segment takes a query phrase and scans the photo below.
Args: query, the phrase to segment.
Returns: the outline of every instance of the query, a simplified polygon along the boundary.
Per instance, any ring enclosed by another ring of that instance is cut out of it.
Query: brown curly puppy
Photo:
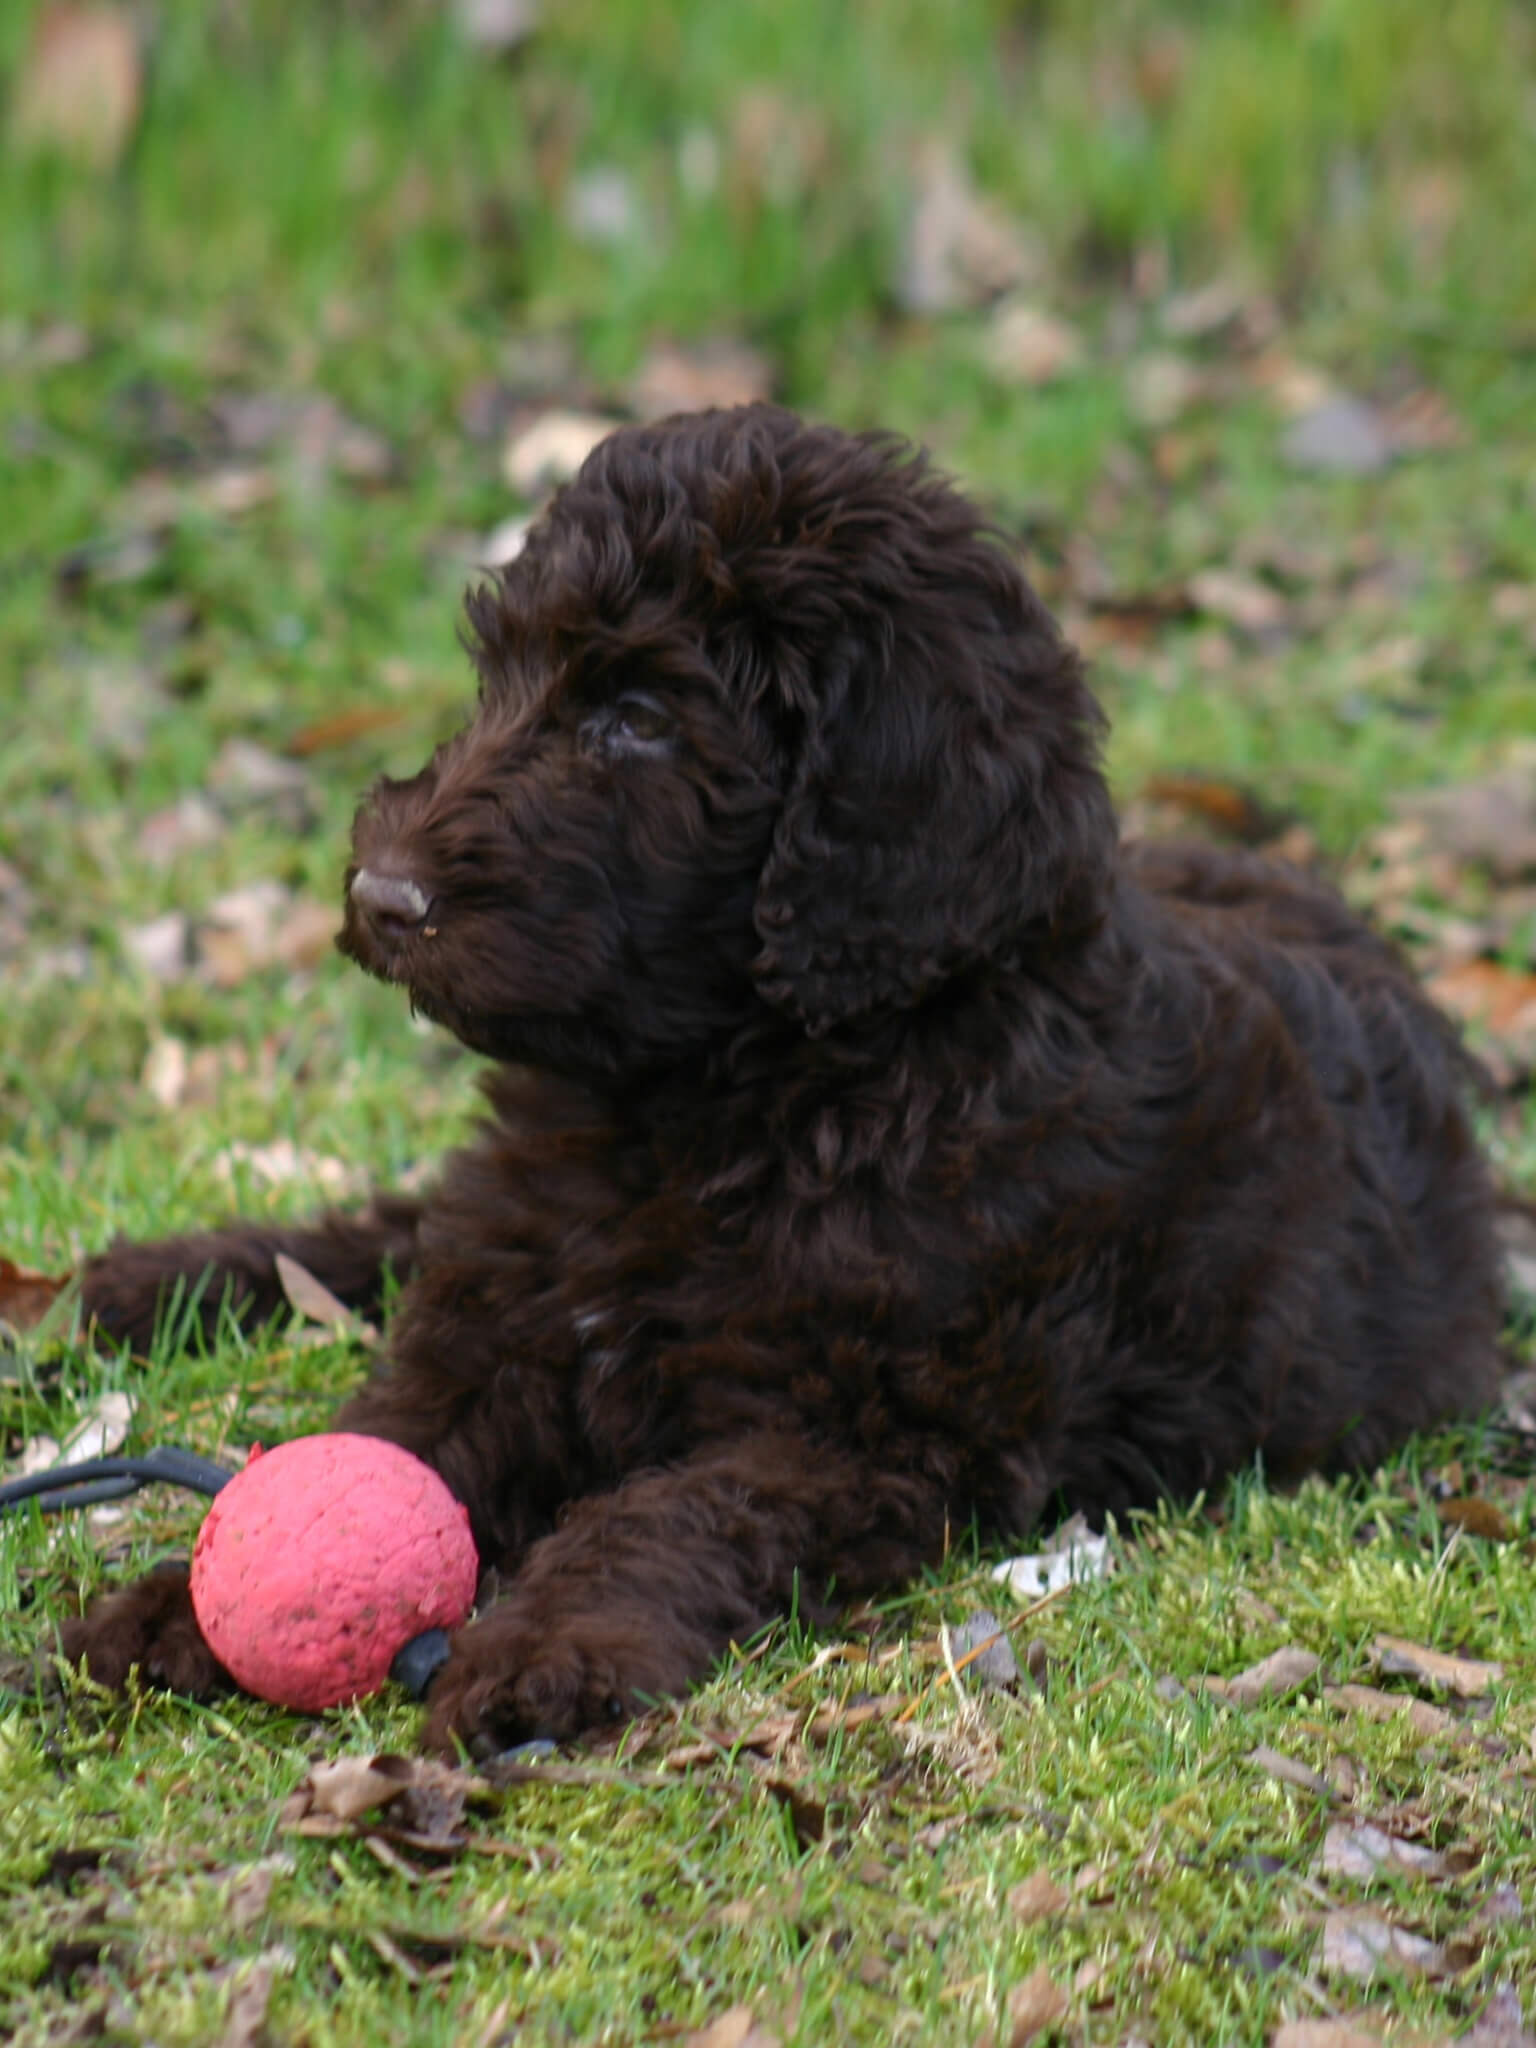
[[[1239,855],[1122,850],[1098,761],[1101,718],[1072,651],[972,504],[907,448],[754,408],[615,433],[552,504],[519,560],[468,602],[480,709],[412,781],[381,783],[358,815],[341,947],[492,1062],[486,1123],[423,1202],[383,1197],[361,1216],[110,1249],[85,1270],[85,1305],[109,1330],[147,1342],[168,1287],[206,1274],[254,1320],[282,1308],[272,1254],[288,1251],[348,1302],[375,1308],[386,1264],[408,1275],[385,1362],[336,1420],[419,1453],[465,1502],[498,1594],[459,1635],[430,1695],[429,1742],[485,1749],[537,1731],[561,1735],[687,1684],[790,1601],[870,1594],[934,1561],[957,1524],[1013,1535],[1055,1510],[1107,1511],[1212,1485],[1259,1453],[1275,1479],[1370,1462],[1414,1429],[1491,1396],[1498,1308],[1489,1183],[1462,1109],[1456,1045],[1392,952],[1314,882]],[[66,1650],[110,1683],[129,1669],[191,1689],[217,1679],[173,1570],[106,1599],[65,1630]]]

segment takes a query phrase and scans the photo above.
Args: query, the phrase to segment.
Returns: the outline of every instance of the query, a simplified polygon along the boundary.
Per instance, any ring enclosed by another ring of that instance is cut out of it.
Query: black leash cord
[[[178,1485],[208,1496],[216,1495],[234,1475],[228,1469],[181,1446],[159,1446],[141,1456],[105,1457],[62,1465],[0,1483],[0,1516],[32,1500],[45,1513],[65,1511],[129,1495],[152,1482]]]

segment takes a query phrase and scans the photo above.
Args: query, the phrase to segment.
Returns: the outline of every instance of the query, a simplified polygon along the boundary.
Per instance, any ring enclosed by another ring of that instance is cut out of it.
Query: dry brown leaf
[[[1007,1904],[1014,1917],[1023,1925],[1054,1917],[1070,1904],[1070,1895],[1058,1886],[1045,1869],[1039,1869],[1010,1888],[1007,1894]]]
[[[0,1321],[17,1331],[30,1330],[44,1319],[70,1281],[70,1274],[51,1276],[19,1266],[9,1259],[0,1257]]]
[[[287,751],[297,757],[306,758],[398,726],[410,716],[409,707],[399,704],[366,704],[311,722],[292,733],[287,742]]]
[[[1166,428],[1195,405],[1213,394],[1213,384],[1204,371],[1187,357],[1161,350],[1140,358],[1130,366],[1126,376],[1126,401],[1133,418],[1148,428]]]
[[[1281,2024],[1271,2038],[1270,2048],[1380,2048],[1380,2037],[1377,2033],[1344,2020],[1313,2019],[1288,2021]]]
[[[702,2028],[683,2037],[682,2048],[781,2048],[778,2034],[758,2022],[751,2007],[739,2005],[730,2009]]]
[[[1522,1999],[1514,1985],[1506,1983],[1494,1991],[1480,2012],[1471,2031],[1460,2038],[1460,2048],[1536,2048],[1536,2033],[1527,2030]]]
[[[1168,806],[1210,830],[1243,845],[1261,845],[1273,841],[1286,823],[1285,817],[1262,801],[1253,791],[1240,784],[1202,775],[1155,775],[1144,786],[1144,796],[1152,803]]]
[[[983,351],[988,367],[1003,382],[1037,388],[1057,381],[1079,367],[1085,351],[1077,329],[1037,307],[1017,300],[1000,305],[989,321],[983,341]]]
[[[1305,1765],[1265,1745],[1260,1745],[1244,1759],[1279,1781],[1331,1801],[1334,1796],[1333,1789],[1325,1778]]]
[[[921,147],[916,170],[914,200],[894,289],[903,311],[920,315],[950,312],[981,306],[1034,277],[1041,267],[1038,241],[994,200],[977,192],[969,175],[945,142],[931,141]]]
[[[1482,1698],[1503,1676],[1503,1666],[1495,1662],[1475,1660],[1446,1653],[1393,1636],[1382,1634],[1375,1638],[1372,1649],[1381,1670],[1388,1675],[1409,1676],[1438,1689],[1447,1689],[1462,1698]]]
[[[193,494],[200,508],[223,518],[238,518],[272,501],[278,490],[277,480],[271,470],[261,465],[243,463],[222,466],[200,479]]]
[[[1316,1655],[1298,1646],[1288,1645],[1275,1651],[1255,1665],[1229,1679],[1207,1677],[1202,1680],[1205,1689],[1216,1697],[1236,1706],[1249,1706],[1263,1700],[1284,1697],[1298,1690],[1315,1676],[1320,1661]]]
[[[1046,1967],[1042,1965],[1009,1991],[1007,1999],[1007,2015],[1009,2026],[1009,2048],[1023,2048],[1045,2029],[1064,2017],[1068,2010],[1068,1995],[1055,1983]]]
[[[1476,1023],[1497,1037],[1523,1048],[1527,1042],[1536,1049],[1536,974],[1510,969],[1491,959],[1475,958],[1449,968],[1429,978],[1428,991],[1440,1006],[1467,1022]]]
[[[259,1957],[236,1977],[226,2011],[224,2028],[217,2038],[215,2048],[256,2048],[266,2037],[266,2021],[272,1990],[279,1971],[289,1965],[281,1951]]]
[[[1385,407],[1383,417],[1393,447],[1401,454],[1434,453],[1463,446],[1467,438],[1465,427],[1444,395],[1427,387],[1418,387],[1403,394]]]
[[[1459,858],[1486,866],[1497,881],[1514,882],[1536,872],[1536,748],[1528,743],[1512,750],[1512,758],[1487,778],[1414,794],[1399,805],[1408,820],[1421,822],[1434,845]]]
[[[1325,1834],[1320,1864],[1324,1874],[1369,1882],[1382,1876],[1403,1874],[1434,1878],[1444,1876],[1450,1867],[1446,1856],[1424,1845],[1399,1839],[1373,1824],[1340,1822],[1330,1826]]]
[[[1324,1920],[1323,1970],[1364,1983],[1383,1973],[1406,1976],[1440,1975],[1445,1967],[1445,1954],[1438,1944],[1395,1926],[1374,1913],[1348,1910],[1328,1914]]]
[[[593,414],[550,411],[517,433],[504,451],[502,467],[506,482],[523,498],[533,498],[573,477],[592,449],[619,425],[616,419]]]
[[[1280,457],[1290,467],[1317,473],[1358,476],[1378,473],[1390,464],[1396,451],[1385,417],[1372,404],[1346,394],[1337,394],[1298,414],[1281,436]]]
[[[333,1200],[366,1193],[368,1178],[366,1173],[333,1156],[314,1153],[297,1146],[286,1136],[266,1145],[255,1145],[236,1139],[212,1159],[214,1174],[227,1185],[236,1186],[244,1173],[257,1189],[274,1189],[307,1182]]]
[[[1472,1535],[1492,1541],[1507,1542],[1514,1539],[1516,1532],[1509,1518],[1495,1502],[1485,1497],[1474,1495],[1443,1500],[1437,1504],[1437,1516],[1443,1524],[1462,1529]]]
[[[771,398],[776,380],[775,366],[765,353],[738,339],[720,337],[689,345],[663,341],[651,349],[635,374],[629,393],[632,408],[641,418],[650,419],[715,407],[732,407]]]
[[[62,1444],[61,1459],[66,1462],[87,1461],[110,1455],[119,1450],[127,1437],[132,1423],[133,1398],[124,1391],[108,1391],[99,1396]]]
[[[293,1310],[307,1321],[347,1336],[363,1336],[371,1327],[364,1323],[301,1263],[285,1253],[275,1254],[276,1271],[285,1296]]]
[[[190,1071],[190,1054],[186,1041],[172,1034],[161,1034],[151,1042],[140,1075],[140,1085],[163,1108],[170,1110],[180,1107],[186,1095]]]
[[[266,1856],[236,1870],[231,1881],[226,1908],[229,1927],[236,1932],[246,1932],[266,1913],[273,1888],[278,1878],[292,1874],[295,1868],[294,1860],[284,1854]]]
[[[456,0],[454,12],[460,33],[473,48],[497,56],[503,56],[521,47],[539,26],[542,9],[541,0]]]
[[[102,170],[118,162],[137,124],[142,100],[142,63],[133,18],[128,8],[53,1],[35,15],[31,40],[12,92],[13,128],[17,142],[31,150],[55,149]]]
[[[1279,592],[1257,578],[1234,568],[1212,567],[1196,573],[1187,580],[1192,603],[1201,614],[1234,626],[1241,632],[1257,639],[1284,630],[1289,622],[1289,607]]]
[[[156,982],[169,982],[180,979],[187,973],[190,962],[191,927],[185,913],[173,911],[121,931],[120,938],[124,951],[139,970]]]
[[[1389,1693],[1377,1688],[1356,1684],[1324,1688],[1324,1699],[1330,1703],[1375,1721],[1389,1721],[1400,1716],[1406,1717],[1417,1732],[1427,1737],[1459,1733],[1459,1724],[1444,1709],[1399,1693]]]
[[[406,1785],[398,1770],[384,1768],[407,1760],[396,1758],[347,1756],[315,1764],[289,1804],[304,1800],[299,1812],[291,1815],[285,1807],[285,1820],[311,1813],[350,1822],[398,1798]]]

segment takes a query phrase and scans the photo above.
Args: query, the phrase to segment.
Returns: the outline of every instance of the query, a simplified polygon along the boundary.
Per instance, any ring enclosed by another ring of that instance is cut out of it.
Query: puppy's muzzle
[[[425,924],[431,908],[431,899],[421,886],[408,877],[384,874],[364,867],[357,870],[350,885],[349,895],[352,905],[374,938],[384,946],[395,945],[419,931]]]

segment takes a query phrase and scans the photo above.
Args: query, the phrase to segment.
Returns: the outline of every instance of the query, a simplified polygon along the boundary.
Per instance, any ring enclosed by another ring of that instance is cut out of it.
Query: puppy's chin
[[[403,945],[386,946],[376,939],[348,902],[341,929],[336,933],[334,942],[338,951],[372,977],[395,985],[410,986],[409,948]]]

